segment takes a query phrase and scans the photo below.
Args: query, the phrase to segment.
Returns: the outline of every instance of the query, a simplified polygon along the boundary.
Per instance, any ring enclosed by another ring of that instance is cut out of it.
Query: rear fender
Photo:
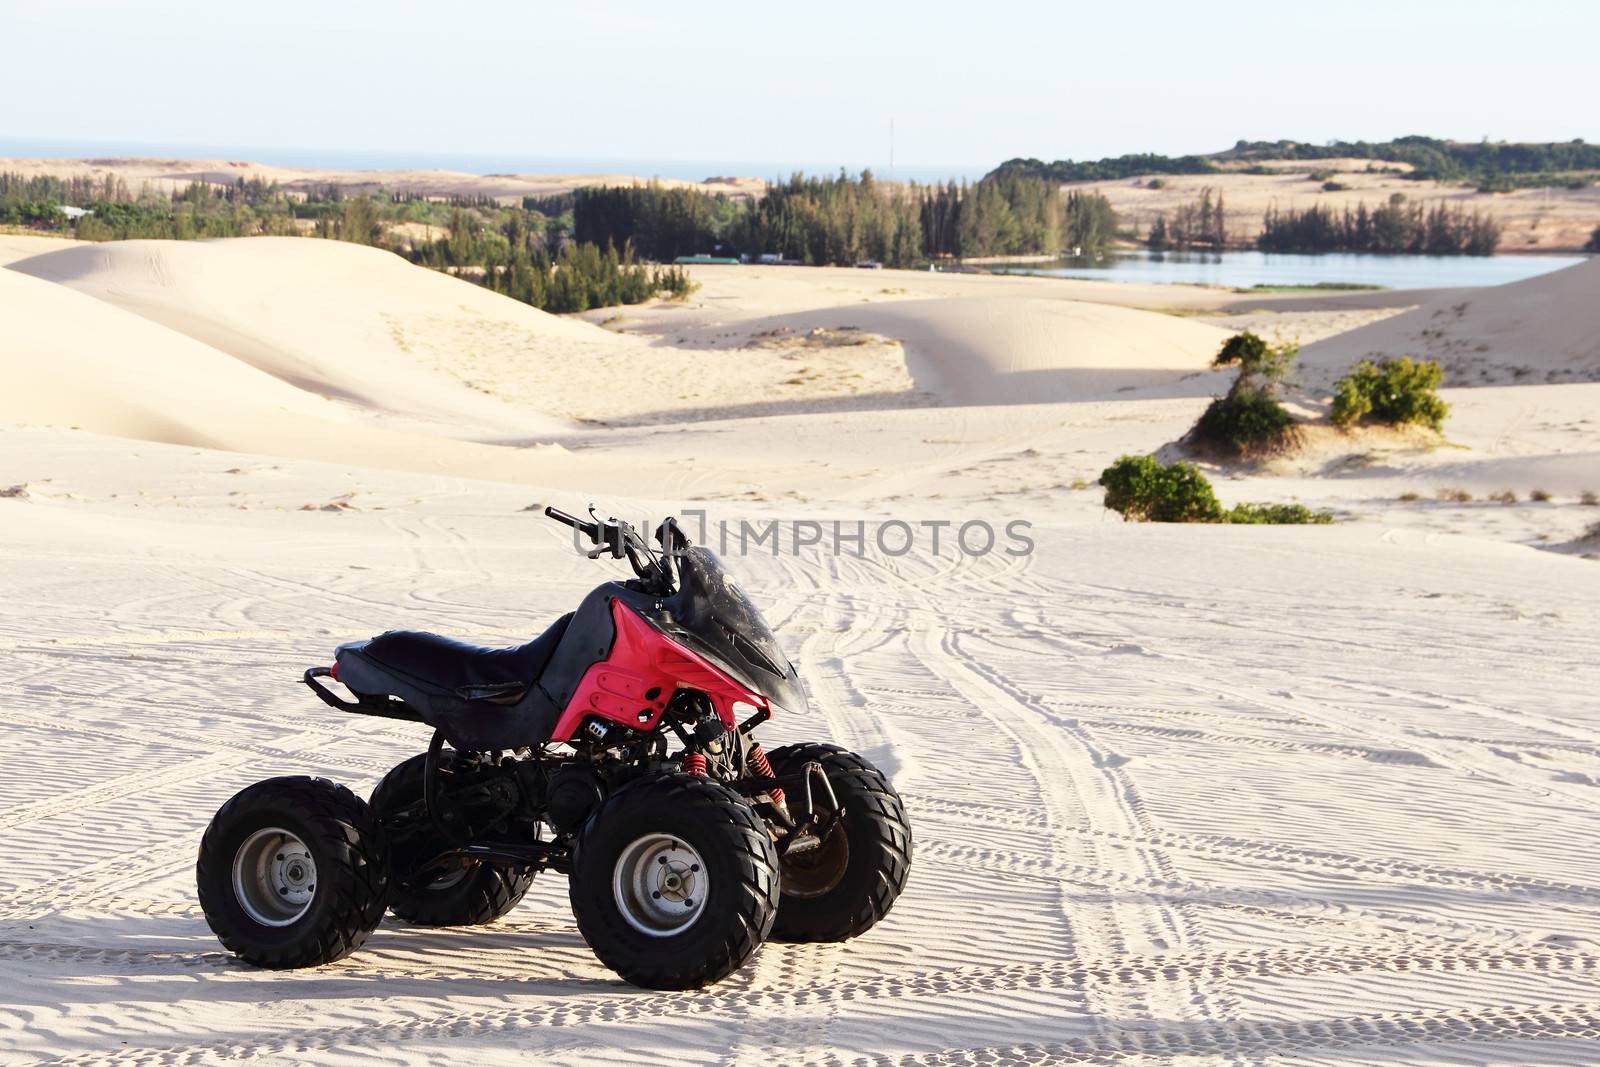
[[[756,694],[703,657],[654,628],[621,600],[615,598],[610,605],[615,626],[615,640],[607,658],[589,666],[561,715],[551,736],[553,742],[569,741],[585,719],[592,715],[642,731],[654,730],[674,693],[681,687],[704,692],[723,721],[730,729],[738,726],[735,704],[744,703],[759,710],[768,708],[766,697]]]

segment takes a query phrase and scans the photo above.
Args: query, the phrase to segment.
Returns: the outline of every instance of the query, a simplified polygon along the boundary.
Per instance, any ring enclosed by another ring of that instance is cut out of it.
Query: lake
[[[1260,284],[1273,286],[1336,283],[1380,286],[1395,289],[1489,286],[1521,280],[1583,262],[1582,256],[1436,256],[1339,253],[1313,254],[1271,254],[1254,251],[1227,251],[1222,253],[1119,251],[1100,258],[1072,257],[1048,263],[997,264],[990,269],[1001,272],[1134,283],[1188,283],[1248,289]]]

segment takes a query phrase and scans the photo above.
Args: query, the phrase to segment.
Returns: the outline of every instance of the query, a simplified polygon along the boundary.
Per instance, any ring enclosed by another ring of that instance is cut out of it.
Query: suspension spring
[[[776,778],[770,762],[760,743],[751,743],[748,755],[748,760],[758,773],[767,778]],[[775,804],[782,805],[785,801],[785,792],[780,788],[775,786],[768,790]]]
[[[683,756],[683,770],[687,773],[702,776],[707,776],[708,766],[707,758],[702,754],[696,752]]]

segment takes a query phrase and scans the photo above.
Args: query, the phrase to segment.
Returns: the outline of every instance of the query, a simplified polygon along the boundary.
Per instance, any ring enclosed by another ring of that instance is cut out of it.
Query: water
[[[882,179],[890,177],[888,168],[880,163],[719,160],[678,160],[545,156],[511,152],[444,153],[404,149],[391,151],[224,145],[160,144],[114,141],[57,141],[0,136],[0,157],[49,158],[85,158],[131,156],[159,158],[244,160],[274,166],[365,170],[441,169],[480,175],[520,173],[566,174],[607,173],[697,181],[713,176],[729,176],[785,179],[795,172],[821,176],[836,175],[841,167],[853,175],[868,167]],[[981,178],[986,166],[896,165],[893,174],[895,179],[928,182]]]
[[[1155,253],[1138,251],[1109,253],[1102,258],[1074,257],[1048,263],[999,265],[992,269],[1005,272],[1135,283],[1188,283],[1248,289],[1260,284],[1277,286],[1334,283],[1380,286],[1393,289],[1444,288],[1499,285],[1532,277],[1582,262],[1580,256],[1435,256],[1338,253],[1314,254],[1270,254],[1253,251]]]

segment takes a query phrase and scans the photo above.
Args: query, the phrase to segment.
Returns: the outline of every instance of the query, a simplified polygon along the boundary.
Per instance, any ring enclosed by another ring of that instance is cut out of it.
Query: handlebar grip
[[[554,519],[577,530],[585,535],[593,542],[598,543],[600,538],[598,525],[591,522],[585,522],[573,516],[553,507],[547,507],[544,512],[546,516]]]

